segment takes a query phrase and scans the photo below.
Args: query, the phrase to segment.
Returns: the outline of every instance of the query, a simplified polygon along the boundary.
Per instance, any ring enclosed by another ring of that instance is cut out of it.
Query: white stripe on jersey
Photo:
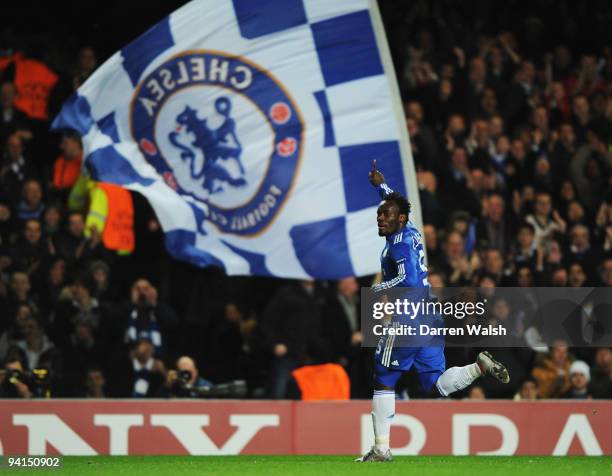
[[[372,292],[377,293],[395,286],[402,282],[406,276],[405,272],[404,261],[398,265],[398,275],[394,278],[388,281],[384,281],[373,286],[372,287]]]
[[[392,351],[395,338],[395,335],[389,335],[385,344],[385,349],[381,361],[383,365],[388,367],[389,365]]]

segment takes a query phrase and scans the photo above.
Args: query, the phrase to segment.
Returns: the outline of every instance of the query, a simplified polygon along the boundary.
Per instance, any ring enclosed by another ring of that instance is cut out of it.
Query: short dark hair
[[[397,192],[393,192],[386,197],[385,202],[393,202],[398,208],[400,214],[404,214],[408,217],[410,213],[411,209],[411,205],[409,201],[403,196]]]

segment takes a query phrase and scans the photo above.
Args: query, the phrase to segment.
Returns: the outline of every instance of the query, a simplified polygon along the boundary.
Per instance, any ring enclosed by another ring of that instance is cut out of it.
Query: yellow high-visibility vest
[[[86,219],[86,236],[91,236],[91,228],[96,227],[101,234],[103,244],[107,249],[114,250],[121,254],[130,254],[134,249],[135,243],[134,228],[134,214],[132,198],[128,190],[112,184],[91,181],[92,186],[89,191],[89,207]]]

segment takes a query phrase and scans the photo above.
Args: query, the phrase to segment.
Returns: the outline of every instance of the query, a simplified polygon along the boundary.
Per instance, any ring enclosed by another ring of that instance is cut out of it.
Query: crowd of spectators
[[[146,200],[134,192],[136,249],[129,255],[105,249],[97,229],[86,229],[87,203],[72,203],[70,197],[81,171],[82,147],[78,135],[49,133],[48,125],[58,105],[96,69],[98,61],[94,48],[80,48],[73,66],[54,64],[56,79],[46,98],[47,116],[28,114],[17,107],[15,68],[0,58],[0,142],[0,363],[0,397],[157,397],[171,395],[180,372],[188,372],[188,384],[204,386],[234,380],[246,380],[248,397],[281,398],[294,395],[291,371],[308,363],[337,362],[347,370],[354,398],[370,398],[372,350],[361,348],[359,288],[372,282],[373,277],[332,282],[288,281],[253,277],[228,277],[216,268],[201,269],[174,260],[165,253],[161,228]],[[512,1],[505,8],[518,10],[507,18],[486,7],[487,2],[414,2],[381,2],[399,81],[418,180],[431,286],[612,286],[612,42],[578,41],[580,14],[592,20],[592,31],[602,31],[594,13],[609,19],[610,6],[598,4],[575,13],[572,2],[532,2],[533,11]],[[612,398],[612,351],[607,348],[570,348],[562,340],[549,345],[496,349],[496,357],[508,365],[513,382],[506,387],[485,379],[460,396],[473,399],[494,398]],[[473,360],[479,349],[447,349],[448,366]],[[421,395],[408,375],[400,390],[411,398]],[[511,320],[513,311],[508,302],[499,302],[495,312]],[[4,57],[15,53],[17,45],[0,45]],[[546,7],[556,10],[550,19]]]

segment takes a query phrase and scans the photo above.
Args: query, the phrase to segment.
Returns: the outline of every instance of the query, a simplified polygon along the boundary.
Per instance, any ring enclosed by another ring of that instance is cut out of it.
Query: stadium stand
[[[82,157],[78,136],[49,133],[48,126],[62,102],[113,52],[182,2],[153,2],[136,21],[128,28],[115,14],[123,2],[110,1],[91,29],[86,19],[91,5],[78,7],[63,25],[36,25],[0,31],[0,357],[0,397],[167,397],[170,373],[179,357],[190,356],[203,380],[217,384],[245,380],[248,398],[299,398],[299,388],[290,374],[305,364],[340,363],[350,378],[351,398],[371,397],[371,349],[362,349],[359,325],[359,286],[371,284],[373,277],[330,282],[292,282],[260,277],[228,277],[216,268],[200,269],[172,259],[164,250],[163,232],[145,198],[132,192],[134,246],[104,247],[110,241],[95,228],[94,185],[76,173]],[[490,3],[483,0],[462,2],[416,0],[409,2],[380,1],[400,86],[419,184],[431,281],[436,285],[477,286],[612,286],[612,46],[609,23],[612,12],[609,2],[556,1],[553,9],[548,1]],[[507,364],[513,378],[511,386],[484,380],[457,397],[473,399],[612,398],[612,350],[571,348],[561,341],[548,348],[526,344],[522,347],[495,350],[498,358]],[[447,349],[448,366],[473,360],[479,349]],[[420,397],[414,381],[408,377],[401,387],[410,398]],[[15,9],[14,26],[29,22]],[[509,319],[520,319],[507,308]]]

